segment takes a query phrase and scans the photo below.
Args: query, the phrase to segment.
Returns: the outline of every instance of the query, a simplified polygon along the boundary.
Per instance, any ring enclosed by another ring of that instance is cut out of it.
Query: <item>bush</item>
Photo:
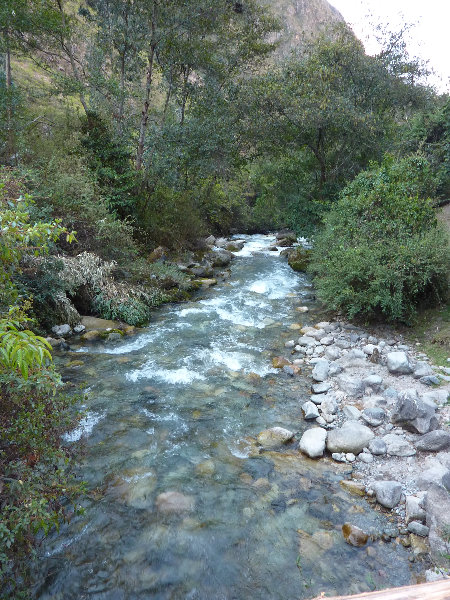
[[[342,310],[351,318],[357,315],[372,317],[381,315],[392,321],[407,321],[413,316],[420,302],[437,302],[446,293],[449,259],[447,234],[438,224],[430,197],[436,184],[427,161],[418,155],[397,161],[388,156],[382,165],[361,173],[344,190],[338,202],[325,219],[325,228],[316,238],[310,270],[313,274],[319,295],[330,308]]]

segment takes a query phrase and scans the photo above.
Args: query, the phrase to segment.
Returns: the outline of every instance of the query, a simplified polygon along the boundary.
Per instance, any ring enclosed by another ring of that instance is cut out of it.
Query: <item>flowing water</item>
[[[301,433],[305,426],[299,409],[308,393],[308,382],[272,370],[270,358],[284,351],[284,342],[297,334],[290,327],[300,319],[305,323],[309,321],[294,308],[310,301],[310,286],[305,276],[294,273],[278,254],[267,250],[273,239],[268,236],[250,236],[232,264],[232,278],[200,294],[195,302],[163,308],[137,337],[125,339],[115,345],[101,344],[79,349],[75,357],[84,361],[84,366],[64,372],[87,391],[86,414],[79,427],[67,436],[67,444],[85,442],[85,452],[79,472],[90,490],[84,502],[85,512],[48,539],[42,549],[42,574],[37,596],[42,600],[109,600],[178,599],[219,600],[276,599],[289,600],[310,598],[322,591],[342,594],[414,582],[407,553],[400,544],[376,541],[367,548],[354,548],[344,543],[340,527],[347,521],[378,533],[392,526],[385,515],[374,511],[364,499],[348,495],[339,484],[348,468],[328,460],[312,461],[301,456],[295,442],[278,452],[257,452],[251,438],[266,427],[281,426]],[[159,495],[167,492],[179,492],[171,512]]]

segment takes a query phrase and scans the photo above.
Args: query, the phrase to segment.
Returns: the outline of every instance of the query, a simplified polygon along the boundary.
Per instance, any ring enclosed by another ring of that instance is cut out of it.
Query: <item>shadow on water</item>
[[[296,332],[288,328],[300,318],[294,307],[304,303],[310,287],[306,277],[293,272],[277,253],[266,251],[273,241],[269,236],[251,236],[233,264],[232,279],[205,292],[196,302],[160,309],[151,324],[138,337],[111,345],[101,345],[78,349],[85,366],[69,372],[72,380],[87,383],[86,415],[78,428],[67,436],[68,445],[85,439],[86,454],[79,473],[89,486],[84,513],[44,542],[41,581],[37,595],[42,600],[105,600],[180,599],[216,600],[277,599],[289,600],[310,598],[320,592],[347,593],[410,583],[413,579],[405,549],[396,543],[371,542],[367,548],[353,548],[342,541],[341,526],[346,520],[378,534],[390,525],[384,514],[375,511],[362,499],[347,495],[339,485],[347,468],[327,460],[311,461],[299,454],[295,443],[279,452],[256,453],[250,437],[270,426],[283,426],[298,432],[306,428],[300,414],[300,402],[307,394],[307,381],[274,372],[270,360]]]

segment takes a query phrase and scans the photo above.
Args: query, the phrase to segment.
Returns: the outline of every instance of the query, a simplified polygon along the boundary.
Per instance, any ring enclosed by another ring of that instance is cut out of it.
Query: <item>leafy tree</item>
[[[381,165],[359,174],[343,191],[340,198],[325,219],[325,228],[316,236],[311,267],[319,295],[330,308],[344,311],[350,318],[359,315],[368,317],[381,316],[393,321],[407,321],[413,316],[421,302],[439,301],[445,297],[449,264],[449,237],[438,223],[431,198],[435,189],[436,181],[429,164],[423,157],[415,155],[398,161],[388,156]]]

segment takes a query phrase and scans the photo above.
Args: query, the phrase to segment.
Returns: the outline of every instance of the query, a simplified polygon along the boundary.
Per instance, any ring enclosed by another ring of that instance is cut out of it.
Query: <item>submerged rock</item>
[[[156,506],[159,511],[166,514],[175,514],[187,512],[191,512],[194,510],[195,504],[194,498],[175,491],[168,491],[158,495],[156,499]]]
[[[363,547],[367,543],[369,535],[356,526],[349,523],[345,523],[342,527],[342,531],[345,541],[349,544],[356,547]]]
[[[257,439],[258,444],[264,448],[274,448],[280,446],[289,442],[294,437],[294,433],[286,429],[279,427],[274,427],[263,431],[258,434]]]
[[[274,368],[281,369],[285,366],[290,366],[291,362],[287,359],[281,356],[277,356],[279,357],[274,357],[272,360],[272,365]]]

